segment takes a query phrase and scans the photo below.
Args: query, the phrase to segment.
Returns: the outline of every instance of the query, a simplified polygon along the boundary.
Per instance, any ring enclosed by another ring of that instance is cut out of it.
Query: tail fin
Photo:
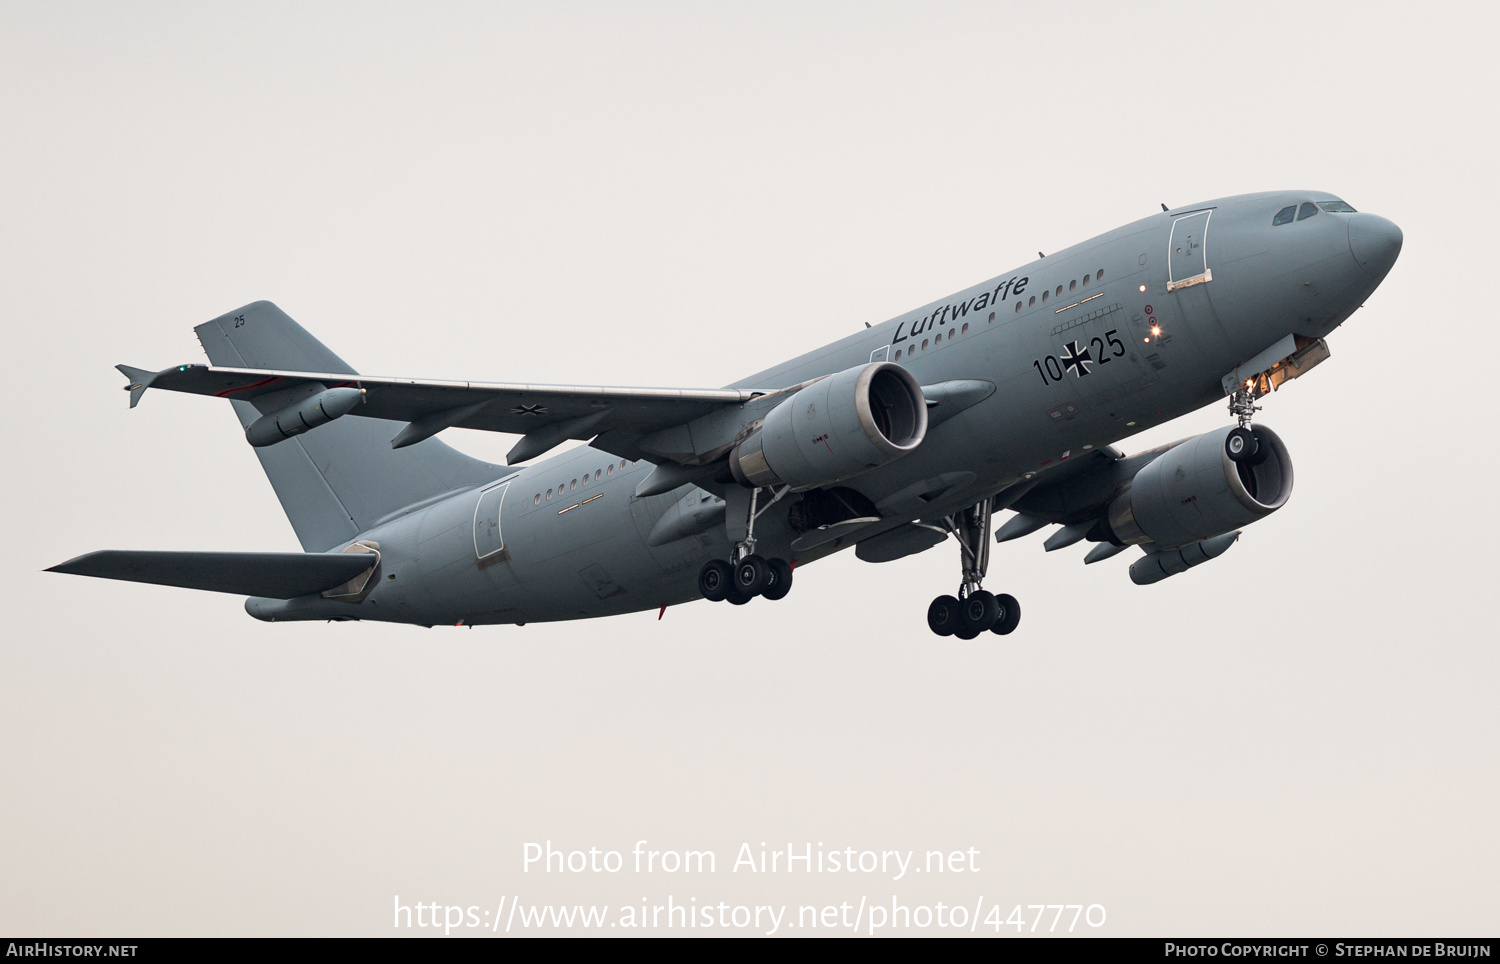
[[[318,553],[350,540],[386,514],[444,492],[489,482],[514,470],[463,455],[435,438],[397,450],[389,444],[403,423],[360,417],[345,417],[303,435],[255,451],[305,551]],[[313,371],[356,375],[353,369],[272,303],[259,300],[194,328],[211,363],[217,365],[289,371]],[[278,395],[267,395],[253,402],[231,401],[242,426],[288,403]]]

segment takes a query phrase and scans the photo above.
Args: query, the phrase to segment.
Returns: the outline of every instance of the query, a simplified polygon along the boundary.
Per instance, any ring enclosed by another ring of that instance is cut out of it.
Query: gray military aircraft
[[[606,616],[705,599],[739,604],[787,595],[795,568],[851,546],[865,562],[893,561],[955,537],[961,553],[958,591],[930,603],[928,625],[940,635],[1008,634],[1021,618],[1016,599],[983,590],[994,512],[1016,511],[993,535],[1000,543],[1054,525],[1047,551],[1088,539],[1090,564],[1135,545],[1145,551],[1128,569],[1135,584],[1154,583],[1223,554],[1246,526],[1285,505],[1294,481],[1288,450],[1273,430],[1252,423],[1257,400],[1330,357],[1325,338],[1363,304],[1393,266],[1404,240],[1398,226],[1319,191],[1239,195],[1154,214],[719,389],[662,389],[468,382],[361,376],[273,304],[258,301],[195,328],[211,365],[186,364],[156,372],[122,366],[133,408],[148,387],[229,399],[302,545],[303,553],[100,551],[52,567],[53,571],[249,595],[245,609],[259,620],[369,620],[470,626]],[[1233,425],[1127,457],[1110,443],[1227,397]],[[466,456],[433,437],[452,426],[521,435],[503,467]],[[555,457],[534,461],[566,440],[592,440]]]

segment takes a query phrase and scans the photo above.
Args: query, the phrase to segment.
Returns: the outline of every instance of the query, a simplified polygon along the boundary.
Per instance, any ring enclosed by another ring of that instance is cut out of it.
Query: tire
[[[773,558],[768,561],[770,577],[768,584],[762,593],[763,598],[770,600],[779,600],[783,598],[789,593],[792,586],[793,570],[789,563],[780,558]]]
[[[1256,466],[1265,462],[1272,454],[1271,446],[1266,444],[1259,431],[1251,430],[1255,440],[1255,451],[1253,455],[1246,460],[1249,465]]]
[[[707,600],[716,602],[725,600],[732,586],[733,571],[728,562],[721,560],[710,560],[701,568],[698,580],[698,587],[701,595]]]
[[[999,613],[991,631],[999,635],[1008,635],[1016,629],[1022,616],[1018,601],[1012,596],[1008,594],[1000,594],[995,597]]]
[[[1259,449],[1259,441],[1251,430],[1244,427],[1234,428],[1225,438],[1225,454],[1234,462],[1247,462],[1255,464],[1252,460],[1256,457]]]
[[[973,628],[976,634],[992,627],[998,618],[999,611],[995,595],[983,590],[976,590],[965,598],[961,604],[961,613],[964,626]]]
[[[731,604],[737,606],[741,606],[746,604],[750,601],[752,597],[737,592],[732,589],[726,596],[725,600]]]
[[[976,638],[983,630],[977,627],[966,625],[962,625],[955,629],[953,634],[956,638],[967,641]]]
[[[929,606],[928,615],[928,625],[932,632],[940,636],[952,635],[961,624],[961,614],[958,600],[952,596],[945,595],[935,598]]]
[[[748,599],[761,594],[768,585],[770,578],[770,570],[766,560],[758,555],[752,554],[743,558],[734,566],[732,583],[734,590]]]

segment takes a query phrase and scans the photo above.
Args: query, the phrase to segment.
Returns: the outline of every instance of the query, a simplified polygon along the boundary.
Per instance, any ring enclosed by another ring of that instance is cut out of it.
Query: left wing
[[[330,388],[362,389],[362,401],[349,414],[410,423],[392,439],[393,448],[413,444],[451,427],[524,435],[507,459],[511,464],[533,458],[568,439],[588,439],[611,433],[615,445],[606,449],[628,457],[639,457],[632,441],[648,433],[680,425],[721,409],[737,406],[771,392],[742,389],[683,389],[549,385],[428,380],[351,374],[247,369],[187,364],[153,373],[123,365],[117,366],[130,380],[131,406],[150,388],[254,402],[264,415]]]

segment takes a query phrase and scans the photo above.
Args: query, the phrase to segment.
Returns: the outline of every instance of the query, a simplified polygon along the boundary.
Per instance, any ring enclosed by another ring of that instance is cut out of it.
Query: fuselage
[[[937,423],[912,453],[841,483],[882,519],[852,534],[859,541],[915,519],[938,519],[1084,454],[1224,398],[1224,375],[1287,335],[1323,338],[1345,321],[1380,283],[1401,248],[1399,228],[1321,191],[1289,191],[1232,197],[1156,214],[1065,249],[737,382],[734,387],[781,389],[877,360],[905,366],[923,386],[963,379],[994,384],[988,397]],[[695,579],[702,562],[731,552],[725,525],[678,525],[688,535],[661,542],[665,524],[718,511],[718,497],[692,485],[642,499],[633,492],[654,466],[584,446],[522,468],[482,490],[469,490],[397,512],[358,536],[381,552],[379,584],[362,602],[251,599],[246,609],[266,619],[357,618],[430,624],[489,624],[596,617],[683,603],[700,597]],[[755,526],[762,552],[805,564],[853,544],[849,539],[809,540],[794,496],[760,514]]]

